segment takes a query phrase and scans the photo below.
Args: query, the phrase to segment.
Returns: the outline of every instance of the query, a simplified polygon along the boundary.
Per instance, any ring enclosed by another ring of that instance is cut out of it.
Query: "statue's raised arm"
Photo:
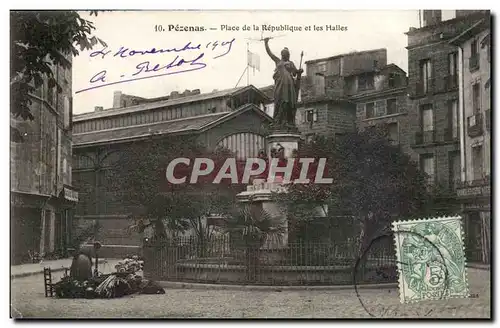
[[[270,38],[266,38],[264,39],[265,47],[267,53],[275,63],[279,62],[280,60],[277,56],[273,54],[269,47],[268,43],[269,43]]]

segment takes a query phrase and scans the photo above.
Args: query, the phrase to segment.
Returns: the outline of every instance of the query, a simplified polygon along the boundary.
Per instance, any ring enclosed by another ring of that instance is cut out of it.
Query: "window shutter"
[[[375,104],[375,116],[384,116],[386,111],[386,102],[384,101],[377,101]]]
[[[434,130],[433,117],[433,112],[432,108],[427,108],[422,111],[423,125],[423,131],[430,131]]]

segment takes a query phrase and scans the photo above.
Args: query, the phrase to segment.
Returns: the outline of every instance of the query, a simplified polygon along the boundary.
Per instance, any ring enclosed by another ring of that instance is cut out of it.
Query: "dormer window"
[[[318,67],[318,72],[323,73],[327,72],[326,71],[326,64],[324,61],[323,63],[319,63],[317,67]]]
[[[313,109],[309,109],[305,111],[305,121],[312,124],[313,122],[317,122],[318,116],[317,110]]]
[[[389,76],[388,80],[388,84],[389,88],[392,88],[396,87],[397,79],[397,74],[395,73],[390,73]]]
[[[360,91],[369,90],[374,88],[374,75],[370,73],[366,73],[358,76],[358,91]]]

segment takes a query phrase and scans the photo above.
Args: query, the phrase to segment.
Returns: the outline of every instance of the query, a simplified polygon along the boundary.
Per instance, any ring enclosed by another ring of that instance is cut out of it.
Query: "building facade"
[[[489,263],[491,254],[491,94],[490,90],[491,62],[490,37],[491,39],[490,16],[478,20],[471,27],[450,41],[450,44],[456,46],[459,60],[459,110],[461,137],[461,183],[457,189],[457,194],[461,202],[468,238],[467,250],[469,259]]]
[[[349,99],[351,95],[356,94],[359,89],[370,88],[364,77],[376,70],[385,67],[387,63],[387,49],[376,49],[374,50],[355,52],[306,61],[306,73],[301,82],[301,100],[298,105],[296,120],[297,126],[307,141],[317,134],[328,134],[332,135],[355,131],[356,127],[356,104]]]
[[[429,176],[429,186],[442,198],[441,209],[445,211],[455,211],[457,207],[456,195],[455,191],[461,175],[460,143],[459,94],[459,64],[457,48],[449,43],[450,40],[470,27],[484,12],[459,12],[456,18],[441,22],[441,11],[429,10],[423,10],[423,28],[412,28],[406,33],[408,37],[408,91],[410,98],[410,106],[408,110],[408,118],[410,122],[410,133],[414,136],[411,145],[415,159],[419,162],[421,169]]]
[[[387,129],[388,136],[393,144],[401,146],[403,151],[407,153],[411,153],[411,135],[407,132],[410,130],[407,110],[408,106],[407,81],[406,72],[394,64],[390,64],[385,67],[370,74],[365,73],[362,79],[368,81],[369,88],[363,88],[355,93],[351,94],[350,99],[357,104],[356,116],[358,129],[362,130],[370,127],[381,126]]]
[[[34,117],[34,121],[25,121],[11,117],[11,126],[15,126],[22,136],[22,140],[10,143],[11,157],[11,258],[14,263],[28,261],[31,254],[65,253],[68,247],[71,222],[78,195],[72,185],[72,70],[54,66],[53,71],[58,84],[63,88],[61,93],[56,92],[55,88],[49,88],[47,80],[33,94],[29,95],[32,102],[31,111]],[[71,58],[66,59],[71,62]]]
[[[410,151],[407,130],[408,123],[406,112],[408,99],[407,94],[407,82],[406,73],[400,68],[393,64],[387,64],[387,49],[375,49],[366,51],[354,52],[306,62],[306,75],[303,80],[301,105],[297,112],[297,120],[299,129],[307,138],[316,134],[340,134],[380,124],[386,126],[395,143],[400,143],[406,145],[405,150]]]
[[[113,245],[124,248],[127,253],[126,246],[140,246],[140,235],[126,235],[127,228],[132,222],[129,218],[134,209],[128,204],[124,204],[111,184],[107,182],[120,156],[127,156],[127,150],[132,143],[147,142],[151,138],[169,138],[175,136],[195,136],[197,141],[212,150],[222,146],[235,153],[238,158],[257,157],[259,151],[265,148],[266,125],[271,122],[271,118],[261,109],[271,102],[263,92],[251,86],[202,94],[198,90],[172,93],[168,96],[153,101],[116,92],[114,96],[114,108],[104,110],[98,106],[95,111],[75,116],[74,121],[74,158],[75,166],[73,170],[74,179],[80,193],[80,200],[76,216],[85,225],[98,219],[102,228],[96,237],[105,245]]]

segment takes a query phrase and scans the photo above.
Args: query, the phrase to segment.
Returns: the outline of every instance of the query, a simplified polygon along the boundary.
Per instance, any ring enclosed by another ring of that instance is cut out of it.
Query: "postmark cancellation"
[[[436,300],[452,298],[464,298],[469,297],[469,290],[467,281],[466,262],[464,251],[464,234],[461,216],[449,216],[406,221],[398,221],[393,223],[393,230],[394,234],[398,267],[400,299],[401,303],[412,303],[427,300]]]

